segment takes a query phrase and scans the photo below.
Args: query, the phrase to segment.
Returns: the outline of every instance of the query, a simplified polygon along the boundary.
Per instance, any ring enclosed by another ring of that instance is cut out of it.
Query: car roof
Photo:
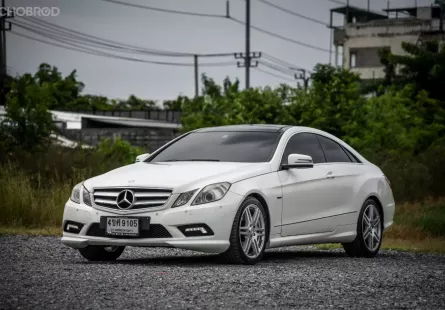
[[[210,127],[199,129],[198,128],[197,132],[207,132],[230,131],[234,131],[236,132],[241,131],[272,132],[277,132],[284,131],[289,128],[291,128],[291,126],[285,125],[280,125],[258,124],[248,124],[246,125],[231,125],[214,127]]]

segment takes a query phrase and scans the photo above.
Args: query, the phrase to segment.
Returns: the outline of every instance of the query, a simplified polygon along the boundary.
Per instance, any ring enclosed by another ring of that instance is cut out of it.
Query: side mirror
[[[137,156],[135,162],[137,162],[135,163],[140,162],[144,160],[150,156],[150,154],[148,153],[144,153],[146,154],[139,155]]]
[[[282,165],[282,169],[286,169],[284,170],[295,168],[299,169],[300,168],[313,168],[313,161],[311,156],[299,154],[290,154],[288,157],[288,163]]]

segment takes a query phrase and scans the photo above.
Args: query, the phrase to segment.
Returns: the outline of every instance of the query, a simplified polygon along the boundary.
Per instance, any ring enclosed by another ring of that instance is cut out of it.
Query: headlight
[[[182,206],[186,204],[193,196],[196,191],[197,190],[193,190],[188,192],[180,194],[180,195],[175,202],[172,207],[173,208]]]
[[[89,191],[84,187],[86,186],[82,186],[82,188],[83,196],[82,194],[83,199],[83,203],[89,206],[92,206],[91,200],[91,196]]]
[[[82,184],[83,183],[80,183],[75,186],[74,187],[71,194],[70,199],[74,202],[79,204],[80,202],[80,192]]]
[[[192,203],[192,205],[196,205],[208,203],[212,202],[217,201],[223,198],[229,189],[231,185],[231,184],[227,182],[222,182],[224,183],[219,183],[206,186],[205,188],[200,191]]]

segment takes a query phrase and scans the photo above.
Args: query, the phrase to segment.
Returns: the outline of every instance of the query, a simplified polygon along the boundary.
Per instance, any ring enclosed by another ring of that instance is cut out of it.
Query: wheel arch
[[[373,200],[377,205],[382,221],[382,225],[384,222],[384,213],[382,204],[379,198],[375,195],[370,195],[365,201],[369,199]]]

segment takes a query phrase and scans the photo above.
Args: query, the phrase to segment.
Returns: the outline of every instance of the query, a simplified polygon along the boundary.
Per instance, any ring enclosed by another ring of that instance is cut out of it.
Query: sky
[[[177,15],[131,7],[99,0],[6,0],[6,7],[56,7],[60,9],[59,16],[38,17],[51,23],[84,33],[130,45],[135,45],[147,48],[185,53],[206,53],[245,52],[245,27],[225,18],[217,18]],[[34,73],[40,64],[44,62],[55,66],[65,75],[77,69],[77,76],[85,85],[84,93],[106,96],[110,98],[123,99],[133,94],[144,99],[161,100],[175,99],[179,95],[194,96],[194,68],[149,64],[85,54],[48,45],[15,35],[9,31],[7,35],[7,63],[10,74]],[[251,24],[302,42],[329,50],[330,46],[330,30],[326,27],[280,11],[257,0],[251,0]],[[251,50],[266,53],[296,66],[310,70],[318,63],[329,63],[329,52],[305,47],[260,33],[251,29]],[[124,2],[161,8],[204,13],[225,15],[226,0],[120,0]],[[327,0],[267,0],[292,11],[329,23],[329,10],[340,5]],[[245,70],[233,64],[229,66],[200,68],[200,74],[204,73],[221,84],[226,76],[232,80],[239,79],[242,87],[245,86]],[[297,84],[286,79],[271,76],[252,68],[251,73],[251,87],[277,86],[281,83]],[[193,63],[193,57],[178,58],[112,53],[124,56],[140,58],[148,60]],[[230,0],[230,16],[245,21],[245,0]],[[390,0],[391,7],[414,6],[416,0]],[[387,6],[387,0],[371,0],[371,10],[380,11]],[[13,25],[13,31],[40,39],[46,39]],[[220,62],[233,61],[233,57],[200,60],[200,62]],[[350,4],[365,8],[368,0],[350,0]],[[260,65],[260,69],[283,76],[284,75]],[[417,0],[419,5],[428,5],[432,0]]]

